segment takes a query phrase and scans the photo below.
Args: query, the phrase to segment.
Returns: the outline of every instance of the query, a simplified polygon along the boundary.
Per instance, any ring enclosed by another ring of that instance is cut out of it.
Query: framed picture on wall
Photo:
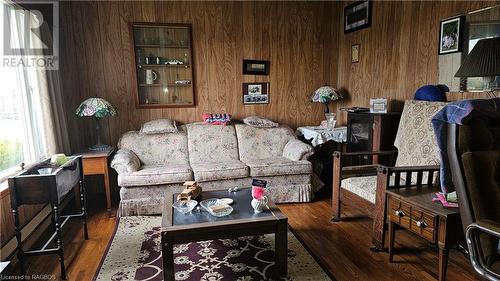
[[[269,82],[259,83],[255,82],[257,83],[243,83],[243,104],[245,105],[256,104],[268,104],[269,102]]]
[[[450,18],[440,21],[439,46],[439,55],[460,52],[462,51],[463,39],[462,37],[463,33],[465,18],[464,16],[460,16],[456,17]]]
[[[259,60],[250,60],[246,59],[244,60],[243,61],[243,74],[260,75],[268,75],[269,73],[269,61]]]
[[[354,63],[358,63],[359,61],[360,46],[359,44],[355,44],[351,46],[351,62]]]
[[[361,1],[357,1],[349,5],[344,8],[344,34],[352,32],[369,27],[371,24],[372,5],[372,1],[366,0]]]

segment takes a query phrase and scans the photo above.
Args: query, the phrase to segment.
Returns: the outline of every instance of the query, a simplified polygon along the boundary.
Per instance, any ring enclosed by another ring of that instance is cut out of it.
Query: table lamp
[[[500,76],[500,37],[494,38],[480,39],[471,51],[466,57],[454,77],[482,77],[486,85],[486,90],[489,95],[496,96],[492,87],[494,81],[496,76]]]
[[[328,86],[322,86],[315,91],[311,97],[312,102],[319,102],[323,103],[324,107],[324,114],[329,113],[329,109],[328,104],[333,101],[335,101],[343,97],[341,95],[335,88]]]
[[[117,111],[109,102],[104,99],[96,97],[92,97],[85,100],[80,104],[76,110],[75,114],[80,117],[93,117],[96,119],[96,123],[97,143],[88,149],[95,151],[104,151],[112,147],[101,142],[100,129],[101,131],[100,120],[103,118],[117,115]]]

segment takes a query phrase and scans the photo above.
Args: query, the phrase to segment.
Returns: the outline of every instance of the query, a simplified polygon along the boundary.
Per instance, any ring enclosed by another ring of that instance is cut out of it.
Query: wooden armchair
[[[385,190],[393,188],[417,186],[431,182],[432,183],[439,170],[439,153],[431,123],[432,116],[442,108],[446,103],[409,100],[405,103],[394,145],[399,149],[395,151],[385,151],[350,153],[334,152],[332,195],[332,221],[337,222],[341,220],[341,204],[352,206],[366,213],[373,221],[372,251],[384,251],[384,246],[386,219],[386,199]],[[360,163],[364,164],[354,166],[350,163]]]

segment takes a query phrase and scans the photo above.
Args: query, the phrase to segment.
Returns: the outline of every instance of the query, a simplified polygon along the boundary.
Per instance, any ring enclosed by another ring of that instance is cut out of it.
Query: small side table
[[[111,192],[109,180],[109,163],[113,154],[115,150],[115,147],[111,147],[110,149],[102,151],[98,151],[86,150],[79,153],[78,154],[82,155],[83,163],[83,172],[85,176],[90,175],[103,175],[104,179],[104,183],[106,196],[106,203],[108,214],[111,214]]]
[[[311,145],[315,147],[323,144],[329,141],[333,141],[337,143],[347,143],[347,127],[339,127],[332,129],[334,130],[329,130],[323,127],[317,126],[305,126],[303,127],[298,127],[296,131],[296,135],[302,136],[307,140],[311,142]]]
[[[393,262],[395,235],[396,228],[407,230],[412,232],[432,243],[437,243],[439,248],[439,281],[445,281],[446,275],[449,249],[464,240],[460,217],[458,209],[445,208],[438,202],[433,202],[432,199],[435,193],[440,191],[437,187],[429,186],[424,186],[416,188],[403,188],[386,191],[387,197],[387,208],[389,220],[389,261]]]

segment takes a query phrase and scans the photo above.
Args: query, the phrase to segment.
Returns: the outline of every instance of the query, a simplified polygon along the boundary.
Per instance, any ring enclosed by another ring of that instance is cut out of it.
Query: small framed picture
[[[269,61],[259,60],[249,60],[245,59],[244,61],[243,59],[243,74],[258,75],[268,75],[269,73]]]
[[[371,24],[372,5],[372,1],[368,0],[364,0],[362,1],[357,1],[349,5],[344,8],[344,34],[345,34],[369,27]]]
[[[351,46],[351,62],[353,63],[357,63],[359,62],[359,58],[360,46],[359,44],[355,44]]]
[[[462,51],[463,40],[462,37],[464,27],[465,17],[463,16],[460,16],[440,21],[439,49],[439,55],[460,52]]]
[[[388,111],[389,103],[389,99],[387,98],[371,98],[370,101],[370,113],[387,113]]]
[[[268,104],[269,102],[269,84],[270,83],[267,82],[263,83],[243,83],[243,104],[245,105],[256,104]]]

